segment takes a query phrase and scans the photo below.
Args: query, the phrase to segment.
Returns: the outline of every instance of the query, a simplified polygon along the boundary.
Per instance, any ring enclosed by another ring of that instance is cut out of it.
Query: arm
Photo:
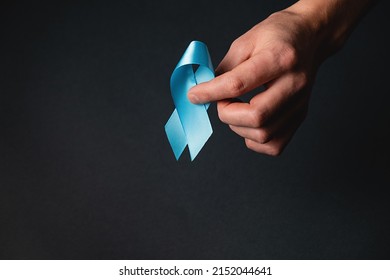
[[[275,13],[255,26],[246,33],[234,41],[226,55],[216,69],[217,77],[211,81],[197,85],[189,91],[188,98],[194,103],[206,103],[212,101],[218,101],[217,107],[219,118],[231,128],[234,132],[243,137],[248,148],[260,153],[271,155],[279,155],[290,140],[306,115],[311,89],[319,66],[329,56],[341,48],[348,36],[359,20],[376,1],[369,0],[301,0],[286,9]],[[254,96],[249,103],[241,102],[236,98],[263,85],[265,86],[265,91]]]

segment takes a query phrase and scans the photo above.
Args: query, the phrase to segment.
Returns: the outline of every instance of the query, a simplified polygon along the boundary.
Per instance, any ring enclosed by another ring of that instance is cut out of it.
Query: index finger
[[[188,98],[192,103],[201,104],[219,100],[238,97],[266,83],[280,75],[282,71],[282,67],[277,63],[272,54],[268,53],[260,53],[256,55],[238,65],[238,66],[208,82],[199,84],[190,89],[188,94]]]

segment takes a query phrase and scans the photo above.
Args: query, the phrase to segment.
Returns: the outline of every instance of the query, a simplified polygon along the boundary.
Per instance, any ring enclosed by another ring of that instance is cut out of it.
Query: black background
[[[308,117],[282,156],[274,158],[248,151],[243,141],[218,120],[214,103],[209,111],[214,133],[194,162],[190,162],[188,151],[176,163],[164,131],[164,125],[174,108],[169,89],[169,76],[189,42],[195,39],[203,41],[208,45],[215,67],[222,58],[233,40],[271,13],[287,6],[294,1],[195,1],[96,1],[92,4],[78,2],[25,3],[1,4],[0,16],[0,258],[7,259],[376,259],[390,258],[389,97],[389,57],[387,1],[382,1],[364,18],[341,51],[326,61],[318,73]]]

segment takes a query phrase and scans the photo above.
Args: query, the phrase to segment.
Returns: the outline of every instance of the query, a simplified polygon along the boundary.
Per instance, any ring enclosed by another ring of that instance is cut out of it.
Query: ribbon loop
[[[207,47],[204,43],[197,41],[192,41],[177,64],[171,76],[170,83],[172,97],[176,108],[173,112],[165,126],[165,131],[177,161],[187,145],[189,149],[191,160],[193,161],[209,138],[213,132],[207,111],[210,104],[193,104],[188,100],[187,95],[190,88],[200,83],[208,81],[214,78],[214,72],[210,56]],[[193,66],[198,66],[195,72]]]

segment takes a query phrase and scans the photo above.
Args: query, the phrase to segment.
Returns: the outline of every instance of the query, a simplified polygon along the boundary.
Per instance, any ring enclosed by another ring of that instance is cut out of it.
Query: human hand
[[[228,125],[234,132],[243,137],[248,148],[257,152],[275,156],[280,154],[306,116],[310,93],[317,69],[323,57],[310,27],[300,15],[289,11],[281,11],[272,15],[235,40],[227,53],[216,70],[218,76],[211,81],[197,85],[189,91],[188,97],[192,103],[206,103],[212,101],[218,101],[217,108],[220,120]],[[266,89],[252,98],[248,104],[237,100],[236,98],[263,85]]]

